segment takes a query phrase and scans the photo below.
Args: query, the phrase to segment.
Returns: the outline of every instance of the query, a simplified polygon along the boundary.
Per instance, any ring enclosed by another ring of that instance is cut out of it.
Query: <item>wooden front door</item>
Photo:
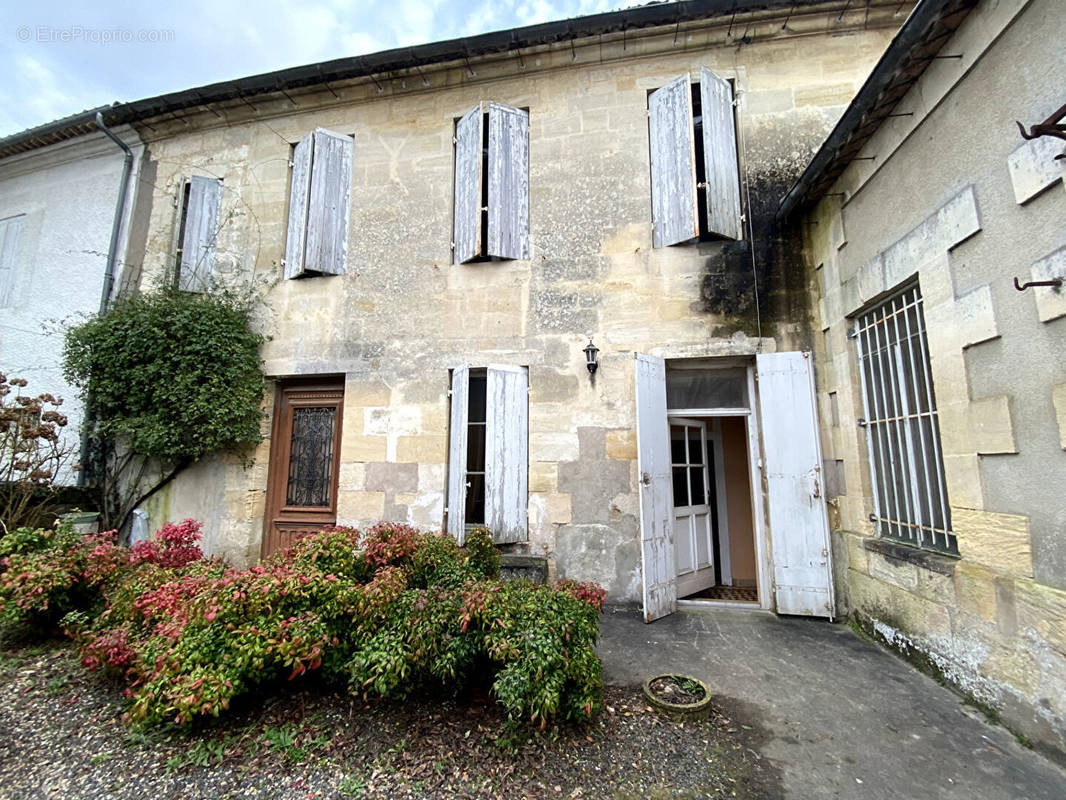
[[[714,555],[714,540],[717,526],[716,513],[717,504],[716,481],[711,477],[713,468],[713,439],[709,440],[705,422],[699,420],[671,418],[670,423],[673,494],[675,563],[677,576],[677,593],[679,597],[694,594],[715,584]]]
[[[273,432],[269,468],[267,505],[261,557],[266,558],[289,545],[300,535],[336,523],[337,494],[343,399],[343,379],[320,379],[313,381],[287,381],[279,384],[275,402]]]

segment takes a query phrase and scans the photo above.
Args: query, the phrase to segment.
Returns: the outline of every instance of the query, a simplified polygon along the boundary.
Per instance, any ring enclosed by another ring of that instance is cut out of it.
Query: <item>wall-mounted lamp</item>
[[[597,357],[599,350],[593,343],[590,334],[588,345],[583,349],[586,356],[586,365],[590,375],[594,375],[598,367],[598,362]]]

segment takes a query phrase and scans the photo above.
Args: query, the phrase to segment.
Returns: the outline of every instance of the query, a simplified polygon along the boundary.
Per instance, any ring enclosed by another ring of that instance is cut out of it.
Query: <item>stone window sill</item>
[[[945,554],[923,550],[901,543],[882,538],[866,537],[863,541],[863,545],[866,550],[878,553],[892,561],[910,563],[948,577],[953,575],[958,558]]]

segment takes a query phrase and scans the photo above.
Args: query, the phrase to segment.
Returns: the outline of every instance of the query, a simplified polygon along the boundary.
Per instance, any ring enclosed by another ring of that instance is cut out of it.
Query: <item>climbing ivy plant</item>
[[[249,305],[227,295],[187,293],[169,289],[133,296],[119,302],[107,313],[67,330],[63,373],[81,392],[90,426],[90,476],[98,489],[106,527],[123,528],[134,508],[168,483],[182,469],[215,451],[246,453],[260,441],[261,404],[265,386],[258,349],[264,338],[249,328]]]

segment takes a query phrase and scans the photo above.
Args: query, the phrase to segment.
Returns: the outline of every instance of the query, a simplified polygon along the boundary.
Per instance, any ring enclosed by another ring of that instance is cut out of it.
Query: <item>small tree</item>
[[[82,391],[93,444],[90,473],[99,492],[104,527],[124,528],[134,508],[158,491],[187,466],[213,452],[245,452],[260,441],[261,406],[265,385],[258,349],[264,338],[248,329],[249,307],[223,294],[192,294],[169,289],[124,299],[104,316],[93,318],[67,331],[64,356],[64,374]]]
[[[57,410],[64,401],[50,394],[28,395],[21,392],[28,382],[24,378],[8,377],[0,371],[0,531],[45,524],[48,507],[54,498],[54,484],[72,459],[76,445],[64,439],[62,433],[69,420]]]

